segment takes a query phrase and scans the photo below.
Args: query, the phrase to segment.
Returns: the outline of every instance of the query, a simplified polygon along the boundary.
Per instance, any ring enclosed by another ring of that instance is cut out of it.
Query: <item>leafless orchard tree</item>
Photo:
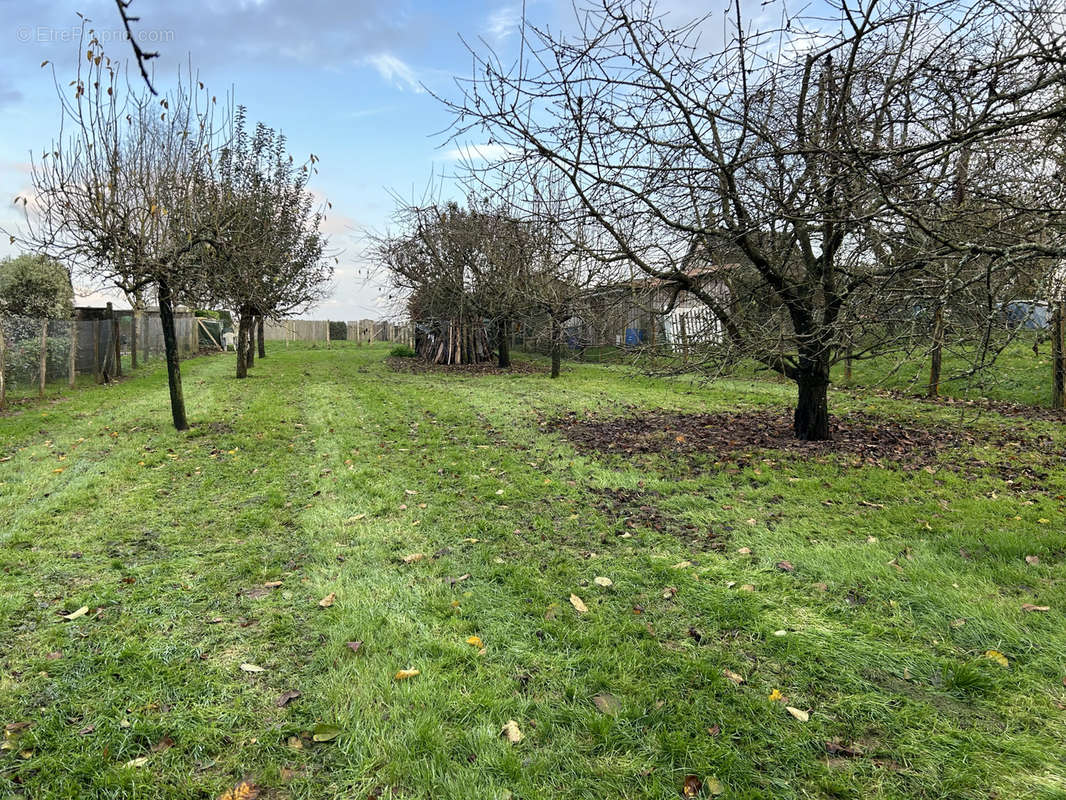
[[[213,168],[215,174],[204,176],[200,202],[215,208],[215,215],[232,220],[223,234],[204,249],[205,296],[210,302],[233,310],[238,317],[237,378],[244,378],[254,362],[257,327],[260,357],[265,355],[262,331],[264,317],[276,318],[302,310],[325,296],[333,270],[325,255],[326,240],[319,231],[323,217],[306,186],[317,159],[313,154],[308,163],[298,166],[286,150],[285,136],[261,123],[248,131],[245,108],[237,108],[233,135]]]
[[[61,130],[50,151],[33,160],[31,175],[33,194],[18,200],[26,212],[24,227],[8,234],[28,249],[65,261],[94,283],[115,286],[133,297],[150,289],[157,295],[165,345],[173,422],[178,431],[188,428],[181,383],[174,315],[176,302],[199,293],[204,278],[200,254],[205,244],[216,241],[231,221],[200,201],[203,176],[212,172],[227,130],[225,115],[216,113],[216,99],[190,74],[172,92],[157,98],[145,90],[132,87],[120,63],[108,58],[92,31],[86,28],[74,80],[67,86],[55,79],[62,112]]]
[[[951,282],[981,257],[984,273],[1015,271],[1022,258],[1054,251],[1031,235],[1047,216],[1020,214],[1018,196],[993,176],[957,169],[965,154],[994,151],[1019,137],[1036,147],[1038,126],[1065,113],[1062,4],[1056,0],[830,3],[820,15],[784,12],[779,27],[754,32],[736,4],[729,12],[725,40],[717,46],[702,38],[708,19],[678,25],[641,0],[605,0],[579,9],[576,33],[570,37],[525,25],[521,58],[506,67],[491,53],[475,56],[475,76],[460,83],[461,97],[448,103],[456,113],[455,137],[485,137],[505,153],[503,165],[532,160],[555,172],[620,254],[643,272],[696,298],[718,319],[725,338],[712,355],[729,363],[748,357],[796,382],[795,436],[804,440],[830,437],[827,395],[831,367],[840,360],[907,348],[929,335],[928,310]],[[708,291],[690,276],[693,258],[720,266],[730,288],[728,296]],[[997,224],[994,238],[965,225],[975,207],[1011,224]],[[1012,181],[1016,187],[1036,178],[1031,160]],[[965,203],[951,202],[961,174],[968,186]],[[898,246],[908,235],[917,247]]]
[[[532,241],[529,226],[508,214],[507,209],[472,197],[465,208],[455,203],[410,205],[399,208],[394,219],[399,230],[395,235],[380,237],[373,248],[394,292],[407,299],[409,313],[417,325],[416,348],[422,356],[437,363],[462,364],[487,361],[495,350],[500,367],[510,366],[509,340],[511,325],[525,304],[532,256]]]

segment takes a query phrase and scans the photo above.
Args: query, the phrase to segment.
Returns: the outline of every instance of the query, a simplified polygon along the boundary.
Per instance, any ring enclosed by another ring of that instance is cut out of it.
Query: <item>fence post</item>
[[[1057,299],[1053,305],[1051,342],[1052,346],[1052,408],[1059,409],[1066,407],[1066,353],[1064,349],[1066,334],[1066,320],[1064,316],[1066,302]]]
[[[102,365],[100,355],[100,339],[99,320],[91,319],[92,330],[93,348],[94,380],[98,383],[102,383],[103,379]]]
[[[72,316],[71,325],[70,343],[68,357],[68,385],[71,389],[75,388],[76,380],[77,349],[78,333],[78,314],[76,309]]]
[[[6,368],[6,334],[2,324],[2,317],[0,317],[0,410],[6,409],[6,380],[5,376]]]
[[[46,371],[47,363],[47,338],[48,320],[44,319],[42,326],[40,352],[39,377],[39,397],[43,398],[45,394]]]
[[[328,319],[326,320],[325,331],[326,334],[325,339],[327,345],[327,349],[331,349],[330,323]]]

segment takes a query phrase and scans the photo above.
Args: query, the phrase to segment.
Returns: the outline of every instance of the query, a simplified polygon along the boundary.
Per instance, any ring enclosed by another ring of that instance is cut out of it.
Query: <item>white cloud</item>
[[[383,79],[397,87],[402,89],[406,88],[417,93],[425,92],[420,84],[415,72],[408,64],[390,53],[381,53],[367,57],[366,62],[373,67]]]
[[[485,33],[497,40],[503,40],[516,31],[522,21],[522,9],[518,6],[505,6],[494,11],[489,17],[485,25]]]

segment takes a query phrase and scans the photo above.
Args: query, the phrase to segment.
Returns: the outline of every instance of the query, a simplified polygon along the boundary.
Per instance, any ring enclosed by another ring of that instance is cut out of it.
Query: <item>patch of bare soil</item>
[[[698,548],[713,550],[724,550],[728,539],[710,529],[684,522],[660,510],[657,505],[661,497],[659,492],[652,490],[638,490],[603,488],[591,488],[591,492],[599,497],[595,507],[608,519],[613,520],[617,533],[622,535],[644,528],[672,534]]]
[[[1030,482],[1040,482],[1047,475],[1032,469],[1043,457],[1047,443],[1019,435],[991,436],[962,429],[925,425],[919,427],[856,411],[833,419],[831,441],[803,442],[793,436],[791,415],[783,410],[762,410],[731,413],[689,414],[673,412],[650,412],[637,416],[602,418],[572,414],[554,421],[548,428],[561,432],[579,451],[618,454],[624,456],[666,453],[692,457],[702,455],[718,460],[735,461],[740,467],[771,452],[807,460],[835,454],[851,465],[896,466],[908,470],[949,468],[961,471],[995,466],[1008,480],[1014,477]],[[976,458],[968,449],[979,444],[1000,446],[1003,456],[994,465]],[[958,453],[955,459],[940,458],[948,450]]]
[[[973,399],[962,399],[944,396],[931,398],[921,394],[899,390],[883,389],[863,390],[862,396],[870,396],[900,399],[976,413],[989,412],[1008,417],[1019,417],[1031,420],[1055,422],[1066,422],[1066,409],[1055,409],[1039,406],[990,400],[985,398]],[[859,391],[845,390],[855,396],[861,396]]]
[[[386,358],[386,363],[392,371],[414,374],[437,373],[447,374],[478,375],[534,374],[547,372],[546,368],[532,362],[512,360],[510,367],[501,369],[493,361],[474,364],[448,365],[431,363],[418,358],[403,358],[390,356]]]

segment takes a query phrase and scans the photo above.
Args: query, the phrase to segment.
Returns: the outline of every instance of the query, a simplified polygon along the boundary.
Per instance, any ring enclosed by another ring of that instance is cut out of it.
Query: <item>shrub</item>
[[[347,340],[347,324],[342,321],[329,321],[329,336],[332,341],[340,341]]]
[[[400,344],[392,348],[389,356],[401,358],[414,358],[417,354],[410,346]]]

